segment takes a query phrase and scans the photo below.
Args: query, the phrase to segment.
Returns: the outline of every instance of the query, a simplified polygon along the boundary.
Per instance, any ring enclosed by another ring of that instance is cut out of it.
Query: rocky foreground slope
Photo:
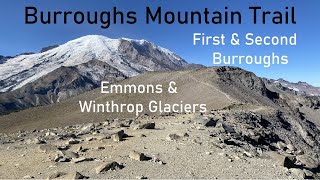
[[[153,72],[122,81],[118,84],[167,84],[171,81],[177,81],[178,93],[173,95],[164,93],[158,96],[154,94],[145,94],[141,95],[133,94],[120,95],[114,94],[101,94],[98,89],[83,94],[53,105],[37,107],[0,117],[0,126],[1,137],[0,156],[3,160],[0,165],[1,178],[48,178],[78,178],[82,177],[97,178],[282,178],[319,178],[320,150],[320,126],[319,97],[299,95],[292,91],[264,80],[251,73],[238,68],[230,67],[214,67],[208,68],[169,72]],[[195,113],[189,114],[155,114],[145,111],[146,115],[135,118],[133,113],[80,113],[78,100],[93,100],[104,103],[107,99],[125,103],[146,103],[151,100],[162,100],[166,103],[176,103],[182,100],[188,103],[206,103],[209,111],[204,114]]]
[[[99,123],[83,124],[57,128],[52,128],[43,130],[27,131],[6,135],[2,134],[0,140],[0,156],[2,160],[0,164],[0,178],[26,178],[48,179],[61,178],[67,179],[98,178],[106,179],[111,178],[131,179],[160,178],[246,178],[288,179],[317,178],[318,167],[319,163],[310,155],[308,150],[301,147],[297,144],[286,139],[278,132],[271,130],[278,125],[261,118],[258,112],[245,112],[235,109],[230,112],[229,110],[216,110],[204,115],[199,114],[171,115],[162,116],[157,118],[146,116],[133,119],[110,120]],[[280,127],[282,122],[277,122]]]

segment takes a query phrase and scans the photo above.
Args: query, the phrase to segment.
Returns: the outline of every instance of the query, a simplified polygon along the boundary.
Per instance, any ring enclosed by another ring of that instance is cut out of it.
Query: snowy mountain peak
[[[183,60],[183,59],[168,49],[164,48],[153,43],[144,39],[138,40],[126,38],[121,38],[122,40],[126,40],[132,43],[139,45],[142,45],[140,46],[147,44],[151,45],[154,49],[157,49],[169,55],[174,56],[175,56],[177,60]]]
[[[8,59],[1,64],[0,65],[1,70],[0,75],[0,92],[4,92],[18,89],[27,84],[34,81],[63,66],[66,67],[73,67],[94,60],[102,61],[115,68],[128,77],[140,74],[146,71],[163,70],[169,70],[180,69],[188,65],[186,61],[167,49],[145,40],[137,40],[124,38],[114,39],[99,35],[88,35],[73,40],[49,50],[40,53],[28,55],[22,55]]]
[[[97,49],[107,47],[113,48],[113,50],[116,50],[119,45],[120,41],[117,39],[112,39],[104,36],[98,35],[87,35],[74,40],[72,40],[63,45],[65,46],[76,47],[76,48],[83,47],[89,47],[96,46],[95,49]]]
[[[298,92],[296,93],[306,95],[313,96],[319,96],[320,94],[320,88],[311,85],[306,82],[304,82],[300,81],[296,83],[292,82],[290,82],[281,78],[281,79],[276,80],[270,79],[271,82],[276,84],[280,84],[285,87],[292,90]]]

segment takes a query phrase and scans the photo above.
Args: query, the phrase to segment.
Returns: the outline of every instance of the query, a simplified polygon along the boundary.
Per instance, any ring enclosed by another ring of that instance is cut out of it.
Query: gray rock
[[[287,146],[286,145],[286,144],[280,141],[276,143],[278,149],[283,150],[285,150]]]
[[[95,159],[91,158],[79,157],[81,158],[77,158],[73,159],[73,163],[79,163],[87,161],[92,161]]]
[[[291,156],[287,156],[285,157],[284,158],[282,164],[284,167],[290,168],[295,167],[295,164],[294,164],[296,160],[295,157]]]
[[[68,150],[66,151],[61,151],[61,154],[67,158],[70,159],[78,158],[79,156],[80,155],[76,153]]]
[[[110,125],[110,122],[108,121],[106,121],[102,123],[102,127],[103,125],[105,127]]]
[[[236,133],[235,129],[233,127],[222,122],[222,126],[226,133],[230,133],[231,134]]]
[[[111,137],[112,140],[116,142],[122,141],[122,138],[117,134],[113,134]]]
[[[27,175],[22,178],[23,179],[34,179],[34,177],[29,175]]]
[[[138,161],[142,161],[147,160],[147,157],[142,153],[140,153],[136,151],[131,151],[129,155],[130,158]]]
[[[67,150],[71,147],[67,146],[60,146],[56,148],[59,150]]]
[[[296,148],[291,144],[289,144],[286,146],[288,150],[292,151],[296,151]]]
[[[186,137],[190,137],[191,136],[187,133],[178,133],[177,135],[181,137],[188,138]]]
[[[138,124],[135,123],[131,125],[131,128],[135,130],[142,129],[155,129],[155,123],[153,122],[149,122],[147,123],[140,123],[142,124],[138,123]]]
[[[207,127],[212,127],[216,126],[217,121],[212,118],[206,117],[204,117],[200,115],[198,116],[193,120],[198,124],[200,124]]]
[[[91,124],[84,125],[80,130],[78,133],[78,135],[83,135],[93,133],[91,132],[95,129],[95,125],[93,123],[89,123]]]
[[[79,146],[76,151],[77,152],[84,152],[84,148],[81,146]]]
[[[275,152],[270,152],[268,153],[271,158],[272,159],[273,159],[275,163],[279,166],[290,168],[292,168],[296,166],[295,164],[296,160],[295,157],[291,156],[287,156],[279,154]]]
[[[96,138],[91,136],[90,137],[86,137],[85,141],[89,141],[87,142],[95,140]]]
[[[318,168],[319,164],[316,160],[311,157],[307,155],[298,155],[296,158],[298,162],[299,162],[305,167],[310,169],[314,169]]]
[[[51,136],[56,136],[57,134],[53,132],[47,132],[45,135],[46,137]]]
[[[295,168],[291,168],[290,171],[295,177],[295,178],[300,179],[305,179],[306,177],[306,176],[305,172],[301,169]]]
[[[99,174],[107,171],[114,170],[122,169],[123,167],[123,166],[116,162],[107,162],[105,163],[104,163],[95,168],[96,173]]]
[[[106,139],[110,139],[111,137],[111,135],[107,135],[99,134],[101,135],[96,135],[92,137],[93,139],[91,140],[96,140],[100,141]],[[87,139],[90,140],[90,139],[91,138]]]
[[[72,133],[62,132],[57,135],[58,139],[65,139],[76,138],[78,137],[74,134]]]
[[[157,163],[163,165],[167,164],[165,163],[159,159],[159,158],[154,156],[153,158],[152,158],[154,163]]]
[[[95,149],[97,150],[104,150],[106,148],[102,146],[100,146]]]
[[[310,177],[314,178],[314,174],[315,175],[312,171],[305,169],[303,169],[304,172],[306,176],[306,178],[312,178]]]
[[[251,158],[255,156],[251,153],[246,151],[245,151],[242,153],[247,157]]]
[[[55,172],[49,176],[48,179],[68,179],[73,180],[80,179],[84,179],[88,178],[84,176],[78,172],[67,173],[63,172]]]
[[[68,175],[63,176],[63,179],[75,180],[80,179],[84,179],[88,178],[84,176],[78,172],[73,172],[71,173],[66,174]]]
[[[146,123],[141,125],[140,128],[141,129],[155,129],[155,122],[149,122],[151,123]]]
[[[179,135],[175,134],[168,134],[166,138],[168,141],[175,141],[180,139],[181,137]]]
[[[70,138],[67,143],[68,145],[79,144],[80,142],[80,141],[73,138]]]
[[[124,135],[124,131],[122,130],[120,131],[119,131],[111,135],[111,139],[114,141],[118,142],[123,140]]]
[[[71,160],[61,155],[56,155],[54,159],[54,162],[68,162]]]
[[[49,144],[41,144],[43,145],[39,145],[38,149],[39,151],[44,153],[53,152],[57,150],[57,147]]]
[[[28,144],[46,144],[46,141],[39,137],[36,138],[30,139],[29,139],[25,142]]]
[[[64,172],[55,172],[53,173],[50,175],[49,175],[47,179],[54,179],[61,178],[66,175],[68,174]]]
[[[143,176],[136,176],[136,179],[148,179],[148,178],[142,175]]]
[[[304,150],[297,150],[296,154],[299,155],[303,155],[304,154]]]

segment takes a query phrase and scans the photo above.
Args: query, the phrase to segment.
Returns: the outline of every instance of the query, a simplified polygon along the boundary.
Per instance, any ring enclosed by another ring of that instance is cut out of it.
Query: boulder
[[[200,115],[198,116],[194,119],[195,123],[200,124],[207,127],[212,127],[216,126],[217,121],[212,118],[200,116]]]
[[[74,180],[80,179],[84,179],[88,178],[84,176],[78,172],[73,172],[71,173],[66,174],[68,175],[63,176],[63,179]]]
[[[301,169],[295,168],[291,168],[290,171],[295,178],[300,179],[305,179],[306,177],[306,176],[305,172]]]
[[[105,163],[104,163],[95,168],[96,173],[98,174],[112,170],[116,170],[124,168],[123,167],[123,166],[116,162],[107,162]]]
[[[279,154],[275,152],[270,152],[268,153],[271,159],[273,159],[276,164],[276,165],[285,167],[289,168],[293,168],[297,166],[295,164],[296,160],[294,156],[287,156]]]
[[[124,135],[124,131],[122,129],[121,131],[117,131],[117,132],[112,134],[111,137],[112,140],[118,142],[123,140]]]
[[[79,157],[81,158],[77,158],[73,159],[73,163],[79,163],[87,161],[92,161],[95,159],[91,158]]]
[[[68,174],[64,172],[63,172],[56,172],[52,173],[51,175],[49,175],[47,179],[51,179],[64,178],[62,177]]]
[[[306,169],[303,169],[303,170],[305,174],[307,179],[315,179],[315,176],[314,178],[315,174],[311,171]]]
[[[319,164],[316,160],[311,157],[307,155],[298,155],[296,158],[298,162],[302,164],[305,167],[310,169],[314,169],[318,168]]]
[[[52,174],[47,178],[50,179],[63,179],[74,180],[81,179],[85,179],[88,178],[84,176],[78,172],[67,173],[63,172],[56,172]]]
[[[65,157],[69,159],[72,159],[80,157],[78,156],[80,155],[76,153],[68,150],[64,151],[61,151],[61,154]]]
[[[112,140],[116,142],[122,141],[122,138],[117,134],[113,134],[111,137]]]
[[[131,151],[129,155],[130,158],[138,161],[142,161],[147,160],[147,157],[142,153],[140,153],[136,151]]]
[[[95,129],[95,127],[93,123],[89,123],[91,124],[84,125],[80,130],[78,133],[78,135],[82,135],[89,134]]]
[[[138,123],[138,124],[135,123],[131,125],[131,128],[135,130],[142,129],[155,129],[155,123],[153,122],[149,122],[147,123],[140,123],[142,124]]]

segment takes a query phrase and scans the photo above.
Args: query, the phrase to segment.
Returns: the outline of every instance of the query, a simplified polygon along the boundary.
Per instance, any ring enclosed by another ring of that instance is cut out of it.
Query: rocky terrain
[[[99,88],[51,105],[32,108],[0,117],[0,144],[0,178],[65,178],[69,179],[90,178],[136,178],[140,179],[151,178],[246,178],[288,179],[319,178],[320,150],[320,124],[319,97],[302,95],[260,78],[251,73],[239,68],[231,67],[213,67],[178,71],[151,72],[117,82],[117,84],[161,84],[165,85],[172,81],[177,82],[178,94],[111,94],[101,94]],[[144,115],[136,117],[131,113],[80,113],[78,101],[83,100],[94,100],[98,102],[104,102],[111,99],[123,103],[146,103],[151,100],[162,100],[166,103],[176,103],[182,100],[186,103],[206,103],[208,110],[205,114],[197,113],[151,113],[145,110]]]
[[[289,141],[276,131],[271,130],[278,125],[269,123],[264,119],[260,119],[259,113],[242,111],[236,108],[231,111],[227,110],[215,110],[204,115],[198,114],[175,114],[158,117],[143,116],[138,118],[110,120],[99,123],[82,124],[58,128],[52,128],[43,130],[25,131],[1,136],[0,156],[2,160],[0,164],[0,178],[4,179],[11,178],[26,178],[48,179],[61,178],[69,179],[100,178],[142,179],[151,178],[246,178],[289,179],[317,178],[318,162],[309,155],[309,151],[301,148],[298,144]]]
[[[320,96],[320,89],[319,87],[315,87],[305,82],[298,81],[300,82],[294,83],[290,82],[283,79],[280,79],[276,80],[270,79],[269,81],[279,86],[282,86],[282,88],[288,88],[288,90],[291,90],[298,94],[306,95],[311,96]]]
[[[9,59],[13,57],[4,56],[0,55],[0,64],[2,64],[6,62],[8,58]]]
[[[50,45],[52,46],[48,46],[41,49],[40,52],[41,53],[48,51],[55,48],[59,47],[59,45]]]
[[[112,83],[128,78],[128,77],[116,69],[109,65],[101,61],[90,61],[90,62],[82,64],[72,67],[61,67],[55,70],[51,73],[39,79],[20,88],[16,90],[5,93],[0,94],[0,114],[5,114],[14,111],[25,109],[36,106],[40,106],[59,102],[69,98],[70,97],[86,92],[99,87],[101,82],[99,80],[103,79]]]

